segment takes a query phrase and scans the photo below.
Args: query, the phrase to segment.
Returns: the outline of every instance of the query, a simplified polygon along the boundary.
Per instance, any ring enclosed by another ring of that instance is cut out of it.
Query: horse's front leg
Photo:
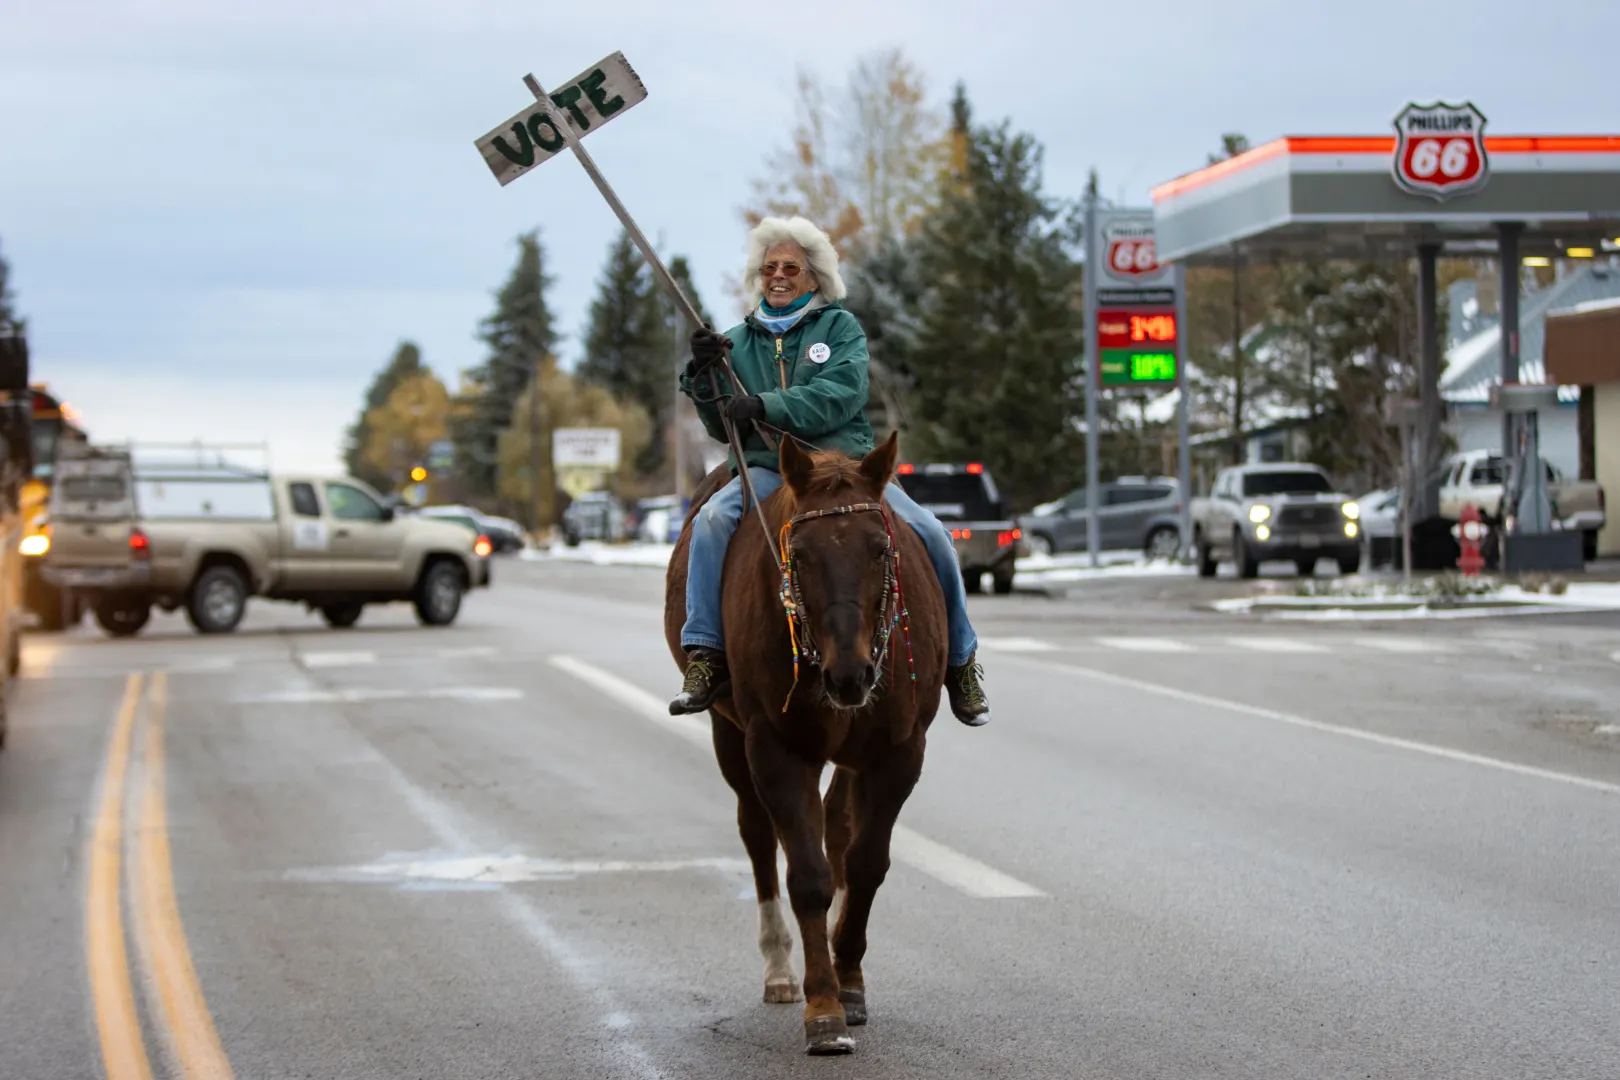
[[[867,926],[877,890],[885,880],[890,864],[890,841],[900,811],[920,776],[923,760],[923,739],[920,731],[909,743],[884,748],[881,759],[860,770],[853,782],[854,837],[845,856],[847,891],[834,934],[835,969],[848,1024],[857,1025],[867,1023],[867,1000],[862,963],[867,947]]]
[[[826,915],[833,896],[832,874],[823,846],[823,811],[818,782],[821,765],[806,760],[785,746],[767,722],[750,723],[746,738],[748,761],[758,792],[765,803],[788,859],[787,887],[791,905],[799,923],[804,954],[804,1020],[807,1051],[813,1054],[849,1053],[855,1046],[848,1032],[832,962]]]

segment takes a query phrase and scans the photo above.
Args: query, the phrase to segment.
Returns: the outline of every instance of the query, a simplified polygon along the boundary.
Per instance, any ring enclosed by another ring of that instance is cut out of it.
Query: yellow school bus
[[[23,606],[34,614],[42,630],[58,630],[77,622],[82,614],[75,599],[44,579],[41,572],[50,547],[49,502],[56,458],[66,442],[88,442],[75,412],[43,383],[35,383],[24,392],[30,413],[28,456],[29,466],[16,503],[22,532],[12,548],[21,554],[20,595]]]

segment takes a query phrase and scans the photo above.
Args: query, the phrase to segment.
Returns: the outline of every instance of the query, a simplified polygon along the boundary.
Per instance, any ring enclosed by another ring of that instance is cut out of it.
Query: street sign
[[[613,428],[560,428],[552,432],[553,465],[557,469],[580,468],[608,472],[616,470],[620,463],[620,432]]]
[[[574,500],[590,492],[601,490],[605,482],[605,474],[602,470],[584,467],[568,467],[557,470],[558,486]]]
[[[616,52],[547,95],[559,116],[567,116],[567,125],[578,138],[604,125],[648,97],[644,86],[621,52]],[[474,142],[500,185],[506,185],[561,152],[568,145],[549,112],[539,101]]]
[[[444,471],[450,469],[454,464],[454,443],[449,440],[438,440],[429,445],[426,457],[427,468],[436,471]]]
[[[1398,136],[1392,166],[1394,181],[1406,192],[1444,200],[1479,190],[1489,180],[1489,163],[1484,140],[1485,117],[1471,102],[1458,105],[1436,103],[1428,105],[1409,104],[1395,117],[1394,124]]]
[[[1180,384],[1180,356],[1177,279],[1173,266],[1158,262],[1153,212],[1095,208],[1097,247],[1088,249],[1088,276],[1095,275],[1094,287],[1088,290],[1088,312],[1096,385],[1113,388],[1167,388]]]

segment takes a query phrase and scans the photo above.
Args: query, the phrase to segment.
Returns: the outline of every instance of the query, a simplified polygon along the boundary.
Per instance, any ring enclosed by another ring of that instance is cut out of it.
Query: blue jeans
[[[686,594],[687,616],[682,632],[682,646],[724,650],[721,611],[721,588],[726,551],[743,513],[743,496],[740,477],[735,477],[707,502],[694,521],[690,551]],[[910,498],[899,485],[890,482],[884,496],[897,517],[911,525],[923,541],[943,591],[948,621],[948,664],[953,667],[964,665],[974,655],[978,642],[967,613],[965,587],[948,530],[937,518]],[[757,495],[762,501],[783,484],[780,473],[754,466],[749,471]]]

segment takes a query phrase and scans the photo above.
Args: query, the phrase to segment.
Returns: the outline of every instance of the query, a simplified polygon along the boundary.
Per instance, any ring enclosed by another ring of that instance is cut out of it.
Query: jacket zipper
[[[782,389],[787,389],[787,382],[785,369],[784,342],[782,337],[778,336],[775,340],[776,359],[779,375],[779,382]]]

